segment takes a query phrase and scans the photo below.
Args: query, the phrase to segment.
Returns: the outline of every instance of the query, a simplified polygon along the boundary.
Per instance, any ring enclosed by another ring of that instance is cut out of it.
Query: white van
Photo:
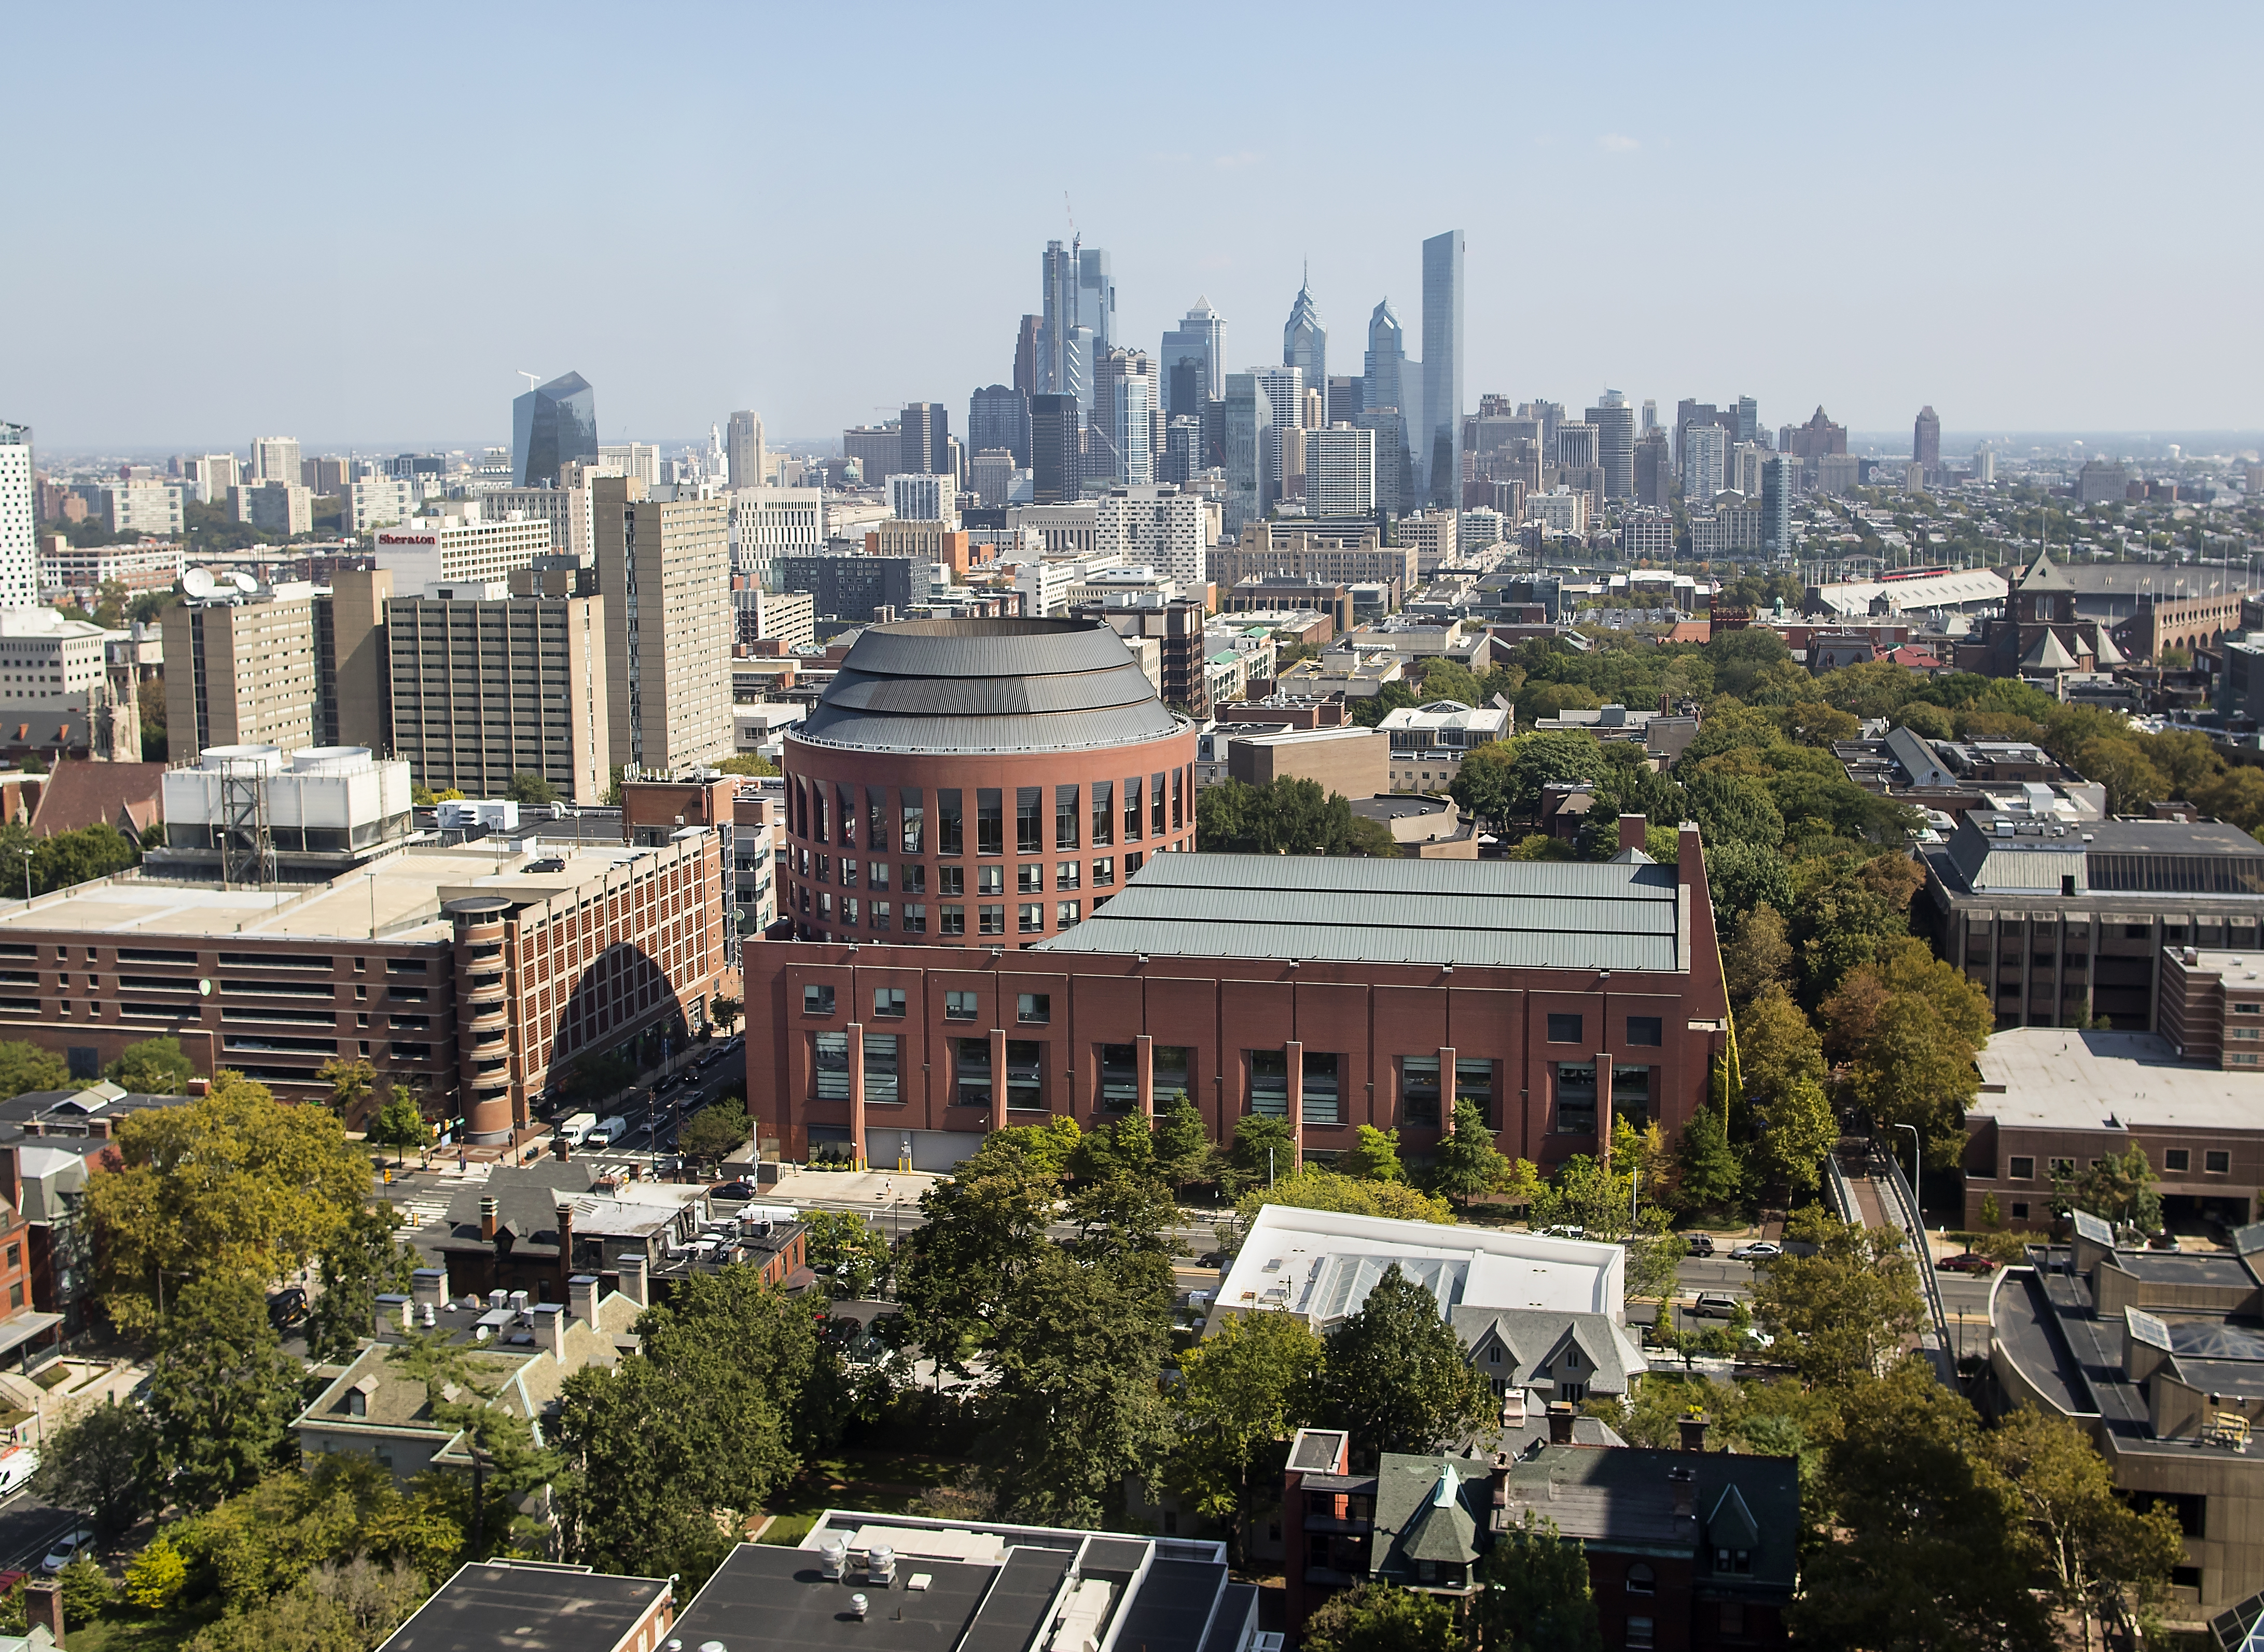
[[[591,1148],[602,1149],[609,1147],[617,1140],[628,1133],[627,1121],[622,1119],[609,1119],[591,1127],[585,1132],[581,1145]]]
[[[39,1454],[28,1446],[17,1446],[0,1452],[0,1498],[11,1495],[25,1487],[40,1466]]]

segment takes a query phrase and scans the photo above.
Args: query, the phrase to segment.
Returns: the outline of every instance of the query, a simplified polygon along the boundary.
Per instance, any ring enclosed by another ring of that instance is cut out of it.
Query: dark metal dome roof
[[[909,621],[870,627],[860,634],[810,715],[787,737],[825,747],[912,752],[998,752],[1078,750],[1139,743],[1169,736],[1183,726],[1165,706],[1118,633],[1099,622],[1026,619]]]

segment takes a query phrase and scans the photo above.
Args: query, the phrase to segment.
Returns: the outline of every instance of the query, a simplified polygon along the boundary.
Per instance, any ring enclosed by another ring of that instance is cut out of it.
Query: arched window
[[[1626,1592],[1632,1595],[1650,1596],[1655,1593],[1655,1572],[1648,1564],[1637,1562],[1629,1567],[1625,1583]]]

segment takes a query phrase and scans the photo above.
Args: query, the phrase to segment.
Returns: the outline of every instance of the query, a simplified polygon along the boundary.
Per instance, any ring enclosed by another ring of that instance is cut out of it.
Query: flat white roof
[[[1438,1296],[1442,1319],[1455,1307],[1601,1313],[1617,1319],[1624,1307],[1624,1252],[1618,1245],[1558,1239],[1517,1232],[1266,1206],[1261,1209],[1216,1296],[1209,1325],[1215,1330],[1228,1313],[1270,1309],[1300,1312],[1311,1322],[1331,1322],[1355,1311],[1382,1272],[1395,1262]]]
[[[2144,1127],[2254,1130],[2264,1126],[2264,1073],[2235,1073],[2181,1064],[2168,1042],[2154,1034],[2028,1027],[1996,1032],[1976,1059],[1985,1089],[1967,1110],[2009,1127],[2101,1131]]]

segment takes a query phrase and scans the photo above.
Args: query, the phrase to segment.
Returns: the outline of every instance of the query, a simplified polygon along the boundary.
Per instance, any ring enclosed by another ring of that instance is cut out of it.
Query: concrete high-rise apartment
[[[1041,505],[1075,501],[1080,494],[1082,461],[1082,423],[1078,400],[1074,395],[1044,393],[1032,398],[1032,446],[1033,502]]]
[[[1656,400],[1646,398],[1642,404],[1641,429],[1643,433],[1646,434],[1660,427]]]
[[[1465,251],[1463,233],[1452,229],[1423,242],[1423,347],[1424,407],[1422,451],[1419,455],[1433,506],[1454,510],[1460,503],[1459,434],[1464,388],[1465,308]]]
[[[1013,387],[1027,398],[1039,392],[1039,353],[1042,328],[1042,316],[1027,314],[1020,318],[1017,331],[1012,378]]]
[[[861,485],[873,488],[883,486],[886,477],[900,470],[903,449],[902,437],[897,424],[893,422],[880,425],[845,428],[843,437],[843,457],[860,461]]]
[[[1584,421],[1566,421],[1558,425],[1552,462],[1556,466],[1586,468],[1599,466],[1600,431],[1596,425]]]
[[[1326,520],[1372,517],[1376,508],[1375,431],[1341,423],[1304,432],[1304,487],[1308,517]]]
[[[1326,366],[1326,331],[1310,290],[1309,272],[1295,298],[1283,329],[1283,364],[1301,369],[1305,385],[1325,388],[1328,383]]]
[[[37,531],[39,517],[32,428],[27,425],[0,421],[0,608],[27,608],[38,605]]]
[[[1989,446],[1985,443],[1977,446],[1973,453],[1970,468],[1971,481],[1981,485],[1993,485],[1996,479],[1996,454]],[[2248,497],[2253,501],[2264,496],[2264,489],[2254,481],[2256,467],[2251,466]]]
[[[287,583],[251,592],[182,600],[164,610],[161,630],[173,665],[165,676],[171,758],[178,764],[215,746],[265,744],[292,751],[311,746],[359,745],[381,750],[388,735],[384,667],[378,656],[382,604],[394,588],[392,573],[382,569],[339,570],[328,591],[307,583]]]
[[[243,473],[243,461],[232,453],[187,456],[183,461],[184,482],[200,504],[226,504],[229,489],[239,484]]]
[[[897,520],[942,523],[956,527],[958,520],[957,491],[954,476],[943,474],[900,474],[888,478],[889,504],[892,513]]]
[[[1726,485],[1727,433],[1719,424],[1694,424],[1686,428],[1682,470],[1682,487],[1686,502],[1692,509],[1709,505],[1715,495]]]
[[[1192,482],[1205,467],[1203,458],[1202,422],[1199,417],[1172,416],[1167,422],[1165,453],[1158,459],[1158,481],[1185,485]]]
[[[1771,556],[1788,556],[1792,554],[1791,504],[1801,481],[1801,464],[1787,454],[1779,453],[1772,455],[1762,467],[1761,508],[1762,549]]]
[[[767,457],[765,446],[765,429],[759,414],[751,410],[736,410],[729,415],[726,437],[726,452],[729,485],[735,489],[762,487],[766,484]]]
[[[587,504],[584,491],[562,487],[553,489],[497,489],[460,503],[468,516],[476,504],[480,520],[492,523],[531,519],[542,521],[550,528],[549,550],[561,553],[586,548],[586,525],[579,519]],[[403,523],[415,515],[412,510],[392,520]],[[504,577],[496,574],[482,577]],[[357,489],[367,484],[359,482]]]
[[[1005,448],[977,449],[969,460],[970,491],[983,508],[1000,508],[1009,504],[1017,475],[1021,468],[1013,453]]]
[[[1761,433],[1755,398],[1740,396],[1733,407],[1734,424],[1731,440],[1740,442],[1752,442],[1760,439]]]
[[[947,409],[940,402],[924,402],[905,404],[899,417],[900,456],[893,475],[936,475],[956,470],[951,458]]]
[[[1169,485],[1134,485],[1110,489],[1097,498],[1095,547],[1098,555],[1114,565],[1150,567],[1168,576],[1183,592],[1198,594],[1207,577],[1207,500]]]
[[[591,570],[526,571],[502,582],[439,584],[423,593],[388,598],[384,605],[392,754],[410,762],[416,782],[435,791],[454,788],[474,799],[506,796],[516,774],[542,775],[563,799],[586,807],[603,803],[610,786],[605,602],[593,590]]]
[[[229,502],[235,519],[264,531],[291,536],[312,532],[312,491],[298,482],[274,481],[240,485],[229,490]]]
[[[185,531],[185,489],[177,484],[150,481],[135,481],[105,484],[101,490],[105,525],[113,533],[136,533],[178,540]]]
[[[409,480],[395,477],[367,476],[348,484],[343,501],[346,531],[357,535],[372,533],[381,527],[395,525],[412,518],[416,511],[415,489]],[[498,511],[492,495],[481,500],[483,511]],[[524,494],[555,491],[515,489],[511,491]]]
[[[1606,498],[1617,501],[1631,497],[1634,492],[1633,454],[1635,438],[1634,411],[1620,391],[1606,388],[1598,404],[1586,409],[1586,420],[1598,431],[1598,462],[1604,470]]]
[[[282,482],[302,486],[301,444],[297,438],[287,437],[255,437],[250,445],[249,472],[252,482]]]
[[[503,580],[554,549],[550,518],[523,514],[517,518],[495,521],[461,516],[413,518],[395,527],[377,530],[374,551],[378,566],[394,573],[395,590],[416,594],[432,583],[468,583]],[[459,508],[471,510],[474,503],[466,500]]]
[[[657,501],[631,498],[627,478],[599,478],[591,483],[598,587],[606,605],[606,686],[612,762],[656,774],[713,765],[733,753],[730,659],[735,624],[729,591],[728,505],[721,499]]]
[[[593,388],[578,373],[569,373],[514,398],[512,476],[519,487],[552,487],[560,485],[567,465],[577,460],[595,461],[599,454]]]
[[[1925,480],[1930,485],[1941,480],[1941,423],[1934,409],[1928,404],[1921,409],[1914,422],[1912,461],[1922,467]]]
[[[766,487],[734,490],[730,503],[730,533],[733,568],[741,574],[755,574],[762,565],[780,555],[821,554],[826,547],[824,489]]]
[[[1163,334],[1160,366],[1167,412],[1172,417],[1202,416],[1204,403],[1224,397],[1224,318],[1200,296],[1176,328]]]
[[[621,475],[640,479],[649,492],[661,485],[660,450],[656,444],[628,443],[616,445],[601,445],[597,457],[602,466]]]
[[[1225,399],[1226,493],[1222,532],[1229,539],[1237,538],[1246,524],[1263,520],[1275,502],[1278,472],[1268,462],[1268,432],[1277,430],[1274,409],[1266,392],[1265,373],[1256,371],[1227,375]]]
[[[1114,349],[1097,363],[1094,416],[1088,439],[1106,444],[1109,459],[1109,480],[1116,485],[1143,487],[1154,483],[1160,388],[1154,360],[1143,351]]]
[[[1018,386],[994,384],[974,390],[970,398],[966,442],[970,454],[1002,448],[1013,455],[1017,465],[1027,467],[1029,462],[1030,436],[1030,395]]]
[[[1734,446],[1730,455],[1726,486],[1750,500],[1760,496],[1764,466],[1773,451],[1757,442],[1739,442]]]
[[[340,496],[352,478],[353,461],[343,457],[328,455],[303,460],[301,465],[301,481],[317,497]]]
[[[1665,428],[1653,424],[1633,446],[1631,496],[1636,505],[1659,511],[1670,510],[1673,479],[1671,448]]]

